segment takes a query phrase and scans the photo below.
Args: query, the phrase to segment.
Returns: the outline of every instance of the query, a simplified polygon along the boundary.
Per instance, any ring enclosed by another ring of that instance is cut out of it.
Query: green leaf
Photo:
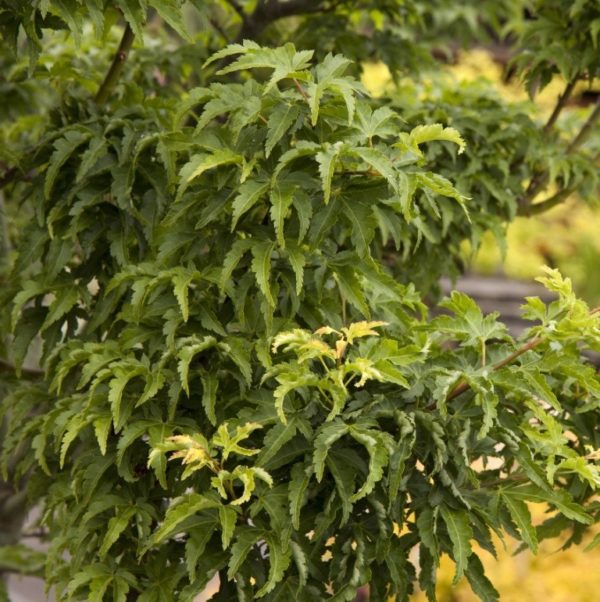
[[[269,189],[269,182],[263,182],[252,180],[248,180],[239,186],[238,192],[232,204],[233,209],[231,230],[235,230],[237,223],[241,216],[251,209]]]
[[[449,537],[452,544],[452,553],[453,559],[456,565],[456,573],[453,581],[453,585],[457,583],[463,575],[469,564],[469,558],[472,554],[472,550],[470,542],[473,535],[468,513],[463,510],[455,510],[445,505],[441,505],[441,513],[446,525]]]
[[[70,287],[70,288],[57,291],[56,297],[49,307],[48,313],[40,330],[42,332],[61,319],[77,305],[80,299],[80,292],[77,287]]]
[[[234,533],[238,515],[234,508],[227,506],[219,506],[219,518],[221,526],[221,531],[222,545],[224,550],[228,548]]]
[[[281,80],[293,76],[298,72],[310,66],[310,60],[314,54],[313,50],[297,52],[293,44],[288,43],[278,48],[263,48],[252,42],[244,41],[243,45],[236,44],[213,56],[210,61],[234,54],[243,54],[236,61],[220,70],[219,75],[246,69],[267,68],[274,69],[271,77],[265,88],[265,94]]]
[[[410,133],[407,138],[402,138],[403,143],[407,145],[410,149],[414,151],[420,156],[422,155],[418,145],[432,141],[448,141],[457,144],[459,148],[459,154],[465,150],[466,144],[458,131],[451,127],[445,127],[440,124],[432,124],[428,125],[420,125],[415,127]]]
[[[80,145],[90,139],[91,133],[88,131],[80,129],[71,129],[66,132],[63,137],[58,139],[54,144],[55,150],[49,161],[44,184],[44,195],[46,199],[49,199],[55,182],[60,170],[66,162]]]
[[[104,558],[110,549],[129,525],[131,519],[136,512],[135,506],[122,509],[117,509],[117,514],[109,520],[105,535],[98,553],[100,558]]]
[[[275,247],[274,243],[266,241],[254,243],[252,247],[252,251],[253,259],[251,265],[251,269],[255,275],[258,286],[260,290],[263,294],[271,307],[275,307],[275,300],[272,294],[270,282],[271,264],[271,255]]]
[[[209,420],[213,426],[216,426],[217,422],[215,410],[217,390],[219,383],[218,379],[214,374],[204,373],[201,378],[203,388],[202,403],[204,409]]]
[[[538,545],[536,530],[532,523],[531,516],[526,503],[508,495],[501,495],[502,501],[509,511],[511,516],[516,524],[523,540],[534,553],[537,553]]]
[[[318,429],[315,439],[314,446],[313,465],[315,470],[315,474],[318,482],[322,481],[327,455],[329,450],[334,443],[350,432],[350,426],[340,421],[336,420],[333,422],[324,424]]]
[[[281,248],[285,248],[286,242],[284,231],[284,224],[290,208],[292,204],[295,185],[275,178],[270,193],[270,201],[271,205],[270,212],[274,227],[278,243]]]
[[[398,173],[390,159],[380,150],[376,148],[356,148],[352,151],[357,154],[361,159],[385,178],[394,191],[399,192]]]
[[[178,269],[176,273],[172,276],[173,291],[181,311],[184,322],[187,322],[189,318],[189,304],[188,299],[189,291],[189,287],[194,277],[194,273],[188,273],[184,270]]]
[[[572,520],[585,524],[590,524],[592,520],[591,516],[586,512],[582,506],[574,502],[568,492],[563,490],[561,491],[545,490],[531,483],[526,485],[521,485],[517,487],[503,488],[502,494],[519,500],[550,504],[555,506],[563,515]]]
[[[102,455],[105,455],[107,450],[107,442],[110,431],[112,424],[112,416],[107,415],[102,417],[95,419],[93,423],[95,435]]]
[[[240,371],[246,382],[249,386],[251,384],[253,372],[251,361],[252,346],[250,342],[240,337],[236,337],[230,336],[225,339],[224,345],[221,345],[228,357],[233,361]]]
[[[231,279],[233,273],[240,261],[247,251],[251,249],[253,245],[252,241],[248,239],[239,239],[234,242],[229,250],[226,254],[219,281],[219,286],[222,291]]]
[[[467,578],[475,594],[484,602],[497,602],[500,598],[499,594],[487,577],[485,575],[483,566],[479,558],[476,554],[472,554],[469,558],[468,566],[465,572]]]
[[[300,463],[295,463],[292,468],[288,494],[290,514],[294,529],[299,529],[301,509],[306,503],[305,495],[313,473],[312,466],[307,467]]]
[[[204,154],[194,155],[182,168],[180,172],[180,182],[176,198],[180,199],[193,180],[198,178],[205,172],[220,166],[231,164],[241,164],[243,161],[243,157],[229,149],[218,149],[210,154]]]
[[[338,142],[332,146],[330,146],[316,154],[316,159],[319,165],[319,172],[323,185],[324,203],[328,204],[331,194],[332,181],[335,170],[337,160],[344,150],[344,145]]]
[[[183,12],[180,0],[151,0],[151,5],[156,9],[159,14],[180,36],[186,40],[191,40],[190,34],[189,34],[185,25]]]
[[[198,513],[203,510],[220,507],[219,503],[197,493],[189,493],[175,501],[168,509],[163,522],[151,537],[148,546],[150,547],[159,544],[170,536],[176,533],[177,527],[188,518]]]
[[[294,272],[296,280],[296,293],[299,297],[303,291],[304,277],[304,271],[306,263],[306,256],[301,249],[299,245],[288,241],[286,249],[288,254],[288,258]]]
[[[285,102],[278,103],[269,116],[267,126],[267,135],[265,145],[265,156],[269,157],[274,147],[282,138],[292,125],[298,118],[300,114],[300,107],[296,105],[291,105]]]
[[[236,539],[231,549],[228,565],[228,571],[227,576],[229,580],[233,579],[240,569],[253,546],[262,539],[264,538],[264,534],[262,530],[248,527],[240,527],[236,532]]]
[[[349,429],[350,436],[366,448],[369,455],[369,465],[367,479],[359,490],[351,496],[350,501],[355,502],[371,493],[376,485],[383,477],[383,470],[387,465],[389,458],[389,454],[381,435],[377,431],[351,426]]]
[[[178,357],[179,361],[177,367],[180,378],[181,384],[188,396],[190,395],[188,379],[189,381],[189,367],[195,356],[202,352],[215,346],[216,346],[217,342],[215,338],[211,336],[207,336],[197,342],[193,342],[182,347],[178,352]]]
[[[355,198],[343,198],[342,202],[344,209],[344,216],[351,224],[351,238],[355,249],[358,255],[362,258],[370,256],[370,245],[373,239],[375,232],[375,219],[370,205],[366,203],[360,202]]]
[[[283,579],[285,572],[290,565],[292,553],[290,546],[284,546],[277,535],[270,532],[264,536],[268,545],[269,555],[269,573],[266,583],[260,588],[256,594],[256,598],[261,598],[274,589],[277,583]]]
[[[142,4],[141,6],[138,0],[117,0],[117,6],[121,9],[126,20],[129,24],[135,35],[138,39],[143,39],[143,30],[142,28],[146,20],[146,13]]]
[[[283,446],[295,436],[297,429],[296,418],[292,418],[287,424],[281,423],[275,424],[267,433],[264,438],[261,452],[257,458],[257,465],[264,467],[278,452]]]

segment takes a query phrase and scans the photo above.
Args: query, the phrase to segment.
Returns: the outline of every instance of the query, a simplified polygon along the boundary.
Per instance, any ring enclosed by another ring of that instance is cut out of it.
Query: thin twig
[[[575,191],[571,188],[567,188],[559,191],[555,194],[541,202],[529,205],[518,212],[519,215],[530,217],[529,216],[538,215],[547,211],[560,204]]]
[[[129,24],[127,24],[124,31],[118,48],[114,56],[110,67],[96,95],[95,100],[97,104],[102,105],[107,101],[112,91],[118,80],[134,40],[134,34]]]
[[[493,365],[492,371],[496,371],[510,364],[519,357],[528,351],[533,349],[543,342],[544,339],[540,337],[534,337],[533,339],[520,347],[514,352],[499,362]],[[451,391],[447,394],[446,401],[449,401],[466,391],[470,389],[470,385],[467,381],[463,380]]]
[[[557,120],[562,110],[566,104],[572,93],[578,80],[578,75],[568,83],[562,95],[560,95],[556,105],[553,111],[543,129],[545,133],[549,132],[552,128],[554,124]]]
[[[33,380],[38,380],[44,378],[44,372],[41,370],[30,368],[21,368],[19,372],[22,377]],[[19,374],[18,373],[17,368],[4,360],[0,359],[0,373],[11,373],[15,375]]]
[[[576,151],[583,145],[591,133],[596,122],[600,117],[600,98],[599,98],[595,107],[578,134],[568,147],[566,152],[569,153]]]
[[[524,344],[507,357],[493,365],[492,370],[497,371],[512,363],[525,353],[535,348],[545,341],[544,337],[536,336]],[[470,384],[463,379],[453,390],[449,392],[446,398],[446,403],[464,392],[470,389]],[[590,315],[596,315],[600,313],[600,307],[596,307],[590,310]],[[433,409],[435,406],[429,406],[429,409]]]
[[[301,85],[296,78],[293,78],[293,81],[296,87],[306,102],[309,103],[309,100],[307,95],[305,91],[302,87]]]

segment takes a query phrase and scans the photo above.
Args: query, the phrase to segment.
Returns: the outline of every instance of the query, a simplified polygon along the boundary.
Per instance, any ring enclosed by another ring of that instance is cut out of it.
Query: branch
[[[107,101],[112,91],[118,80],[134,40],[134,34],[129,24],[127,24],[123,33],[122,39],[116,52],[110,67],[96,95],[95,100],[97,104],[102,105]]]
[[[528,351],[535,348],[542,343],[544,339],[536,336],[528,342],[521,346],[514,352],[499,362],[493,365],[492,371],[496,371],[510,364],[519,357]],[[453,390],[449,392],[445,401],[449,401],[466,391],[470,389],[470,384],[466,381],[462,380]]]
[[[528,205],[517,212],[518,215],[530,217],[534,215],[538,215],[547,211],[560,204],[574,192],[574,189],[570,188],[564,188],[544,201],[537,203]]]
[[[582,128],[576,137],[571,143],[567,149],[567,154],[578,150],[587,139],[591,133],[596,122],[600,117],[600,97],[594,109],[582,127]]]
[[[544,133],[548,133],[552,128],[571,95],[578,80],[578,76],[577,76],[568,83],[563,93],[559,98],[555,107],[543,129]]]
[[[533,176],[526,191],[522,197],[518,199],[518,213],[527,215],[531,208],[531,202],[537,195],[547,184],[549,176],[548,171],[538,173]],[[567,148],[565,153],[570,154],[578,150],[585,142],[591,133],[594,126],[600,117],[600,97],[598,102],[579,132]],[[555,201],[556,204],[561,201]]]
[[[334,2],[330,7],[325,7],[323,0],[290,0],[286,2],[281,2],[278,0],[260,0],[255,10],[251,15],[242,14],[243,24],[236,38],[238,42],[248,39],[253,39],[259,35],[269,24],[279,19],[296,15],[309,14],[329,11],[334,9],[340,2]]]
[[[0,359],[0,373],[10,373],[16,376],[20,375],[28,379],[33,380],[38,380],[44,378],[44,373],[42,370],[30,368],[21,368],[18,372],[16,367],[9,363],[4,360]]]
[[[526,352],[535,348],[545,341],[544,337],[536,336],[524,344],[507,357],[493,365],[492,370],[495,371],[499,370],[512,363]],[[449,401],[471,388],[469,383],[467,381],[463,380],[451,391],[447,394],[446,401]],[[596,307],[589,311],[590,315],[596,315],[600,313],[600,307]],[[427,407],[429,409],[434,409],[435,405]]]

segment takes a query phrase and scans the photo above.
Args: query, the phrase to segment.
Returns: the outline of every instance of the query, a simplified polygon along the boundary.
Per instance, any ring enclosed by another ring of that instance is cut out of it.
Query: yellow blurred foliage
[[[581,544],[563,551],[559,550],[567,537],[543,541],[540,545],[538,554],[534,555],[527,550],[514,555],[518,546],[516,542],[507,537],[506,548],[496,539],[495,543],[499,558],[495,559],[487,552],[478,550],[478,554],[483,562],[486,573],[498,591],[502,602],[597,602],[600,598],[600,546],[588,552],[583,551],[595,534],[600,531],[599,527],[587,534]],[[479,602],[477,596],[472,592],[465,578],[453,588],[454,565],[448,556],[444,556],[439,570],[437,591],[439,602]],[[542,518],[543,508],[531,506],[532,513],[540,522]],[[427,602],[424,594],[420,593],[412,597],[414,602]]]

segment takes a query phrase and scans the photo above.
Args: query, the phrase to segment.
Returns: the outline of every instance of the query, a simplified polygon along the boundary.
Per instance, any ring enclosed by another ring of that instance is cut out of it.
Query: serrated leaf
[[[344,436],[351,430],[347,424],[337,421],[322,425],[317,432],[314,443],[313,465],[315,470],[315,474],[318,482],[322,481],[327,455],[329,450],[333,444]]]
[[[532,522],[530,513],[526,503],[508,495],[502,495],[502,501],[509,511],[510,514],[517,526],[523,540],[534,553],[537,553],[538,547],[537,534]]]
[[[265,435],[261,452],[257,458],[257,466],[264,466],[274,457],[283,446],[294,437],[297,431],[296,419],[292,418],[287,424],[279,423],[274,425]]]
[[[222,545],[224,550],[228,548],[234,533],[238,515],[234,508],[227,506],[219,506],[219,517],[221,528],[221,533]]]
[[[476,554],[472,554],[469,558],[468,566],[465,572],[467,578],[475,594],[484,602],[497,602],[500,598],[499,594],[487,577],[485,575],[483,566],[479,558]]]
[[[151,5],[156,9],[159,14],[180,36],[186,40],[191,40],[190,34],[188,32],[184,22],[184,17],[180,0],[151,0]]]
[[[199,177],[205,172],[220,166],[231,164],[241,164],[243,161],[243,157],[229,149],[216,149],[213,153],[195,155],[181,168],[180,175],[180,182],[177,193],[177,199],[180,199],[193,180]]]
[[[232,204],[233,209],[231,230],[235,230],[237,223],[241,216],[251,209],[269,189],[269,182],[263,182],[252,180],[248,180],[239,186],[238,192]]]
[[[290,515],[294,529],[299,529],[301,508],[305,505],[305,495],[313,472],[312,467],[305,467],[302,463],[297,463],[292,467],[288,493]]]
[[[271,266],[271,255],[275,247],[274,243],[267,241],[263,242],[257,242],[252,245],[252,251],[253,259],[251,263],[251,269],[255,275],[258,286],[260,290],[263,294],[271,307],[275,307],[275,300],[272,294],[270,282]]]
[[[112,417],[109,415],[97,418],[96,418],[93,423],[95,435],[102,455],[105,455],[107,450],[107,443],[108,437],[112,423]]]
[[[132,518],[136,511],[136,507],[117,508],[117,514],[109,520],[105,535],[99,550],[98,553],[101,559],[105,557],[109,550],[128,526],[131,518]]]
[[[201,378],[203,388],[202,401],[202,405],[211,424],[215,426],[217,422],[215,410],[216,402],[216,398],[219,382],[215,374],[204,373]]]
[[[456,565],[456,573],[453,581],[453,585],[457,583],[463,575],[469,564],[469,558],[472,554],[472,550],[470,542],[473,536],[468,513],[462,510],[455,510],[445,505],[441,505],[441,514],[446,524],[448,534],[452,543],[452,553],[453,559]]]
[[[316,159],[319,165],[319,173],[322,181],[324,197],[324,203],[327,205],[330,199],[332,182],[337,160],[344,150],[344,146],[340,143],[337,143],[321,151],[316,154]]]
[[[189,304],[188,300],[189,292],[189,287],[194,277],[194,273],[187,273],[183,270],[178,270],[172,277],[173,291],[181,311],[184,323],[188,321],[189,317]]]
[[[451,127],[445,127],[440,124],[432,124],[428,125],[421,125],[417,126],[410,132],[409,137],[410,143],[417,146],[424,143],[432,141],[448,141],[457,144],[459,148],[459,154],[463,152],[466,146],[465,142],[458,131]]]
[[[266,582],[256,593],[256,598],[261,598],[274,589],[278,582],[282,580],[287,569],[291,561],[291,550],[290,546],[284,546],[277,535],[268,532],[265,537],[268,546],[269,554],[269,574]]]
[[[40,330],[42,332],[61,319],[78,304],[80,297],[80,292],[77,287],[71,287],[57,291],[55,300],[50,305],[47,315]]]
[[[233,273],[240,261],[247,251],[251,249],[253,245],[252,241],[248,239],[239,239],[235,241],[226,255],[219,280],[219,286],[222,291],[225,288]]]
[[[190,493],[179,499],[169,507],[162,523],[152,536],[149,543],[149,547],[156,545],[160,543],[176,532],[177,527],[185,520],[203,510],[213,508],[219,507],[219,503],[197,493]]]
[[[265,143],[265,156],[269,157],[274,147],[281,139],[300,115],[300,107],[297,105],[291,105],[281,101],[273,110],[269,116],[267,126],[267,135]]]
[[[236,539],[231,549],[228,565],[228,571],[227,576],[229,580],[233,579],[241,567],[253,546],[264,537],[262,530],[254,528],[245,527],[237,530],[236,535]]]
[[[306,256],[298,245],[288,241],[286,248],[288,254],[288,258],[296,279],[296,293],[299,297],[302,292],[304,281],[304,271],[306,263]]]
[[[376,485],[383,477],[383,469],[387,466],[389,458],[389,453],[384,443],[381,439],[381,435],[375,431],[353,426],[349,428],[349,435],[366,448],[369,455],[369,466],[367,478],[361,488],[351,496],[350,501],[355,502],[371,493]]]
[[[236,61],[220,70],[218,74],[224,74],[240,70],[260,68],[267,68],[274,69],[271,77],[265,88],[265,94],[281,80],[292,76],[298,72],[310,66],[310,60],[314,54],[313,50],[297,52],[293,44],[288,43],[278,48],[264,48],[244,40],[243,45],[234,45],[227,50],[227,54],[217,53],[220,58],[234,54],[243,54]],[[215,59],[214,55],[211,60]]]
[[[181,385],[188,395],[190,394],[188,381],[189,379],[189,366],[196,355],[218,344],[215,338],[211,336],[206,336],[203,340],[186,345],[178,351],[178,357],[179,361],[177,367],[178,372],[180,376]]]
[[[283,180],[275,179],[273,182],[270,193],[270,204],[271,202],[270,214],[274,227],[278,243],[281,248],[285,248],[286,242],[284,231],[284,224],[293,200],[294,190],[295,186]]]
[[[73,129],[66,132],[63,137],[58,139],[54,144],[55,150],[49,161],[44,183],[44,195],[46,199],[49,199],[53,187],[58,174],[62,167],[73,154],[77,148],[91,137],[91,133],[80,129]]]

